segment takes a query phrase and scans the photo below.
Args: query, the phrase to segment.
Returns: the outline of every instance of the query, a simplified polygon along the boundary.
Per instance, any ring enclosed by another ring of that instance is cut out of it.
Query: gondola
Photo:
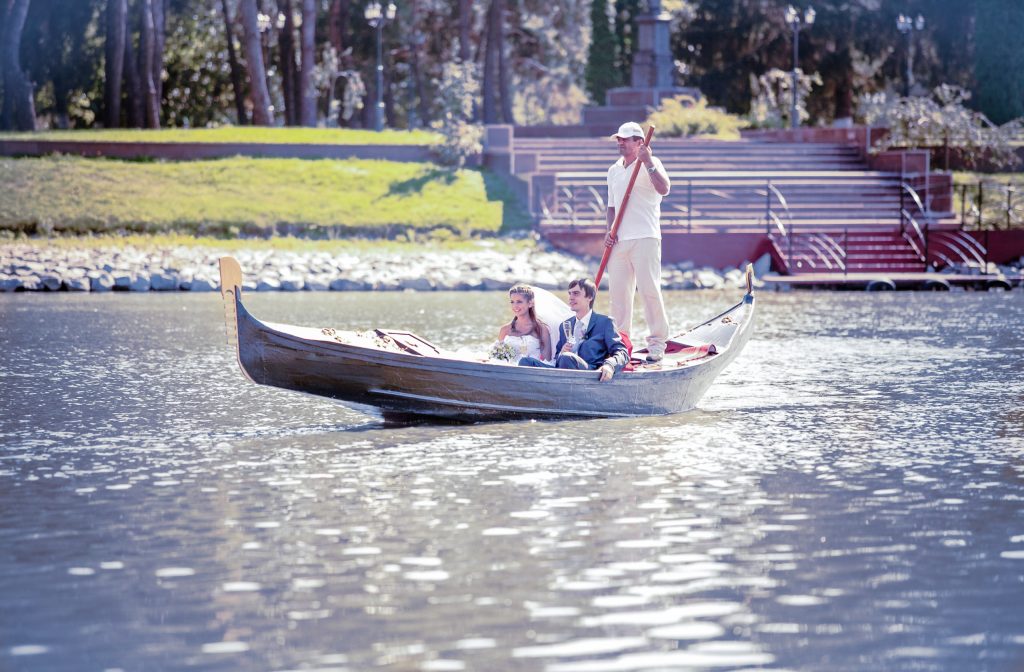
[[[386,421],[425,420],[471,422],[507,420],[630,417],[674,414],[693,409],[719,373],[740,353],[752,334],[755,309],[751,267],[747,267],[747,290],[741,301],[721,314],[670,339],[664,360],[655,366],[644,363],[644,350],[634,351],[631,363],[610,382],[599,382],[599,372],[529,368],[468,358],[459,353],[444,351],[412,333],[390,330],[346,331],[293,326],[260,321],[250,314],[242,302],[242,271],[236,259],[224,256],[219,262],[229,341],[233,339],[242,373],[254,383],[322,396],[357,406],[376,408]]]

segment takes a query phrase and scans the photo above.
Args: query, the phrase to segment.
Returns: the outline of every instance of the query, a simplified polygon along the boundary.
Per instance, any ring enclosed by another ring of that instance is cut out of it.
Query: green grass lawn
[[[441,141],[441,136],[433,132],[419,130],[409,131],[386,130],[380,133],[368,130],[328,128],[295,128],[225,126],[216,128],[183,129],[179,128],[156,130],[120,129],[45,131],[30,133],[0,133],[0,140],[39,140],[113,142],[147,142],[170,143],[182,142],[213,143],[323,144],[358,145],[429,145]]]
[[[962,211],[965,216],[965,225],[969,228],[985,228],[990,226],[1005,227],[1018,227],[1024,224],[1024,173],[1019,172],[1001,173],[984,173],[965,171],[953,171],[954,187],[953,191],[954,211],[958,216]],[[964,199],[966,195],[967,208],[964,208]],[[981,203],[980,213],[977,207],[980,199]],[[979,190],[979,182],[984,184]],[[1008,185],[1014,185],[1011,191]]]
[[[492,177],[478,170],[444,170],[432,164],[360,160],[234,159],[181,162],[129,162],[68,157],[39,158],[0,159],[0,229],[33,233],[166,232],[221,236],[270,233],[321,236],[407,237],[430,232],[434,238],[470,236],[523,227],[525,216],[514,216],[515,206],[510,194],[494,187]]]

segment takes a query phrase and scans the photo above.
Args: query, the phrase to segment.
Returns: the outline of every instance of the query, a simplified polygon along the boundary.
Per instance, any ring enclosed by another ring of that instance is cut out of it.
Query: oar
[[[617,210],[615,219],[610,230],[611,237],[616,236],[620,225],[633,188],[642,164],[639,159],[635,159],[635,163],[632,175],[621,203]],[[608,263],[612,249],[612,247],[606,247],[604,251],[600,265],[595,278],[595,287],[599,288],[603,274]],[[655,129],[654,125],[650,125],[643,143],[649,147]]]

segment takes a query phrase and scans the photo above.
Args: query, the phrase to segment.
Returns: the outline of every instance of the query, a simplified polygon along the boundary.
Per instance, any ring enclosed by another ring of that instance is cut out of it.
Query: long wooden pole
[[[633,172],[621,203],[617,209],[615,219],[610,229],[610,233],[612,237],[616,236],[622,220],[625,209],[628,203],[642,164],[637,157],[635,161]],[[604,251],[600,265],[595,278],[595,286],[599,289],[602,278],[610,257],[612,247],[606,247]],[[654,125],[650,125],[644,139],[644,144],[649,147],[655,130]]]

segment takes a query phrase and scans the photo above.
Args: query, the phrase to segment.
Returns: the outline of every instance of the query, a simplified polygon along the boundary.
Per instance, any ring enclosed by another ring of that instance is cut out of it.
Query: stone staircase
[[[770,238],[777,269],[787,273],[884,271],[921,272],[928,265],[941,265],[943,254],[928,250],[928,238],[959,227],[950,214],[926,212],[914,203],[899,173],[871,171],[856,147],[841,144],[657,139],[652,146],[672,178],[672,190],[662,204],[662,224],[664,233],[762,233]],[[612,139],[515,137],[510,158],[511,169],[528,187],[528,202],[543,234],[576,230],[591,235],[605,226],[606,170],[619,154]],[[972,256],[953,242],[945,257]]]

